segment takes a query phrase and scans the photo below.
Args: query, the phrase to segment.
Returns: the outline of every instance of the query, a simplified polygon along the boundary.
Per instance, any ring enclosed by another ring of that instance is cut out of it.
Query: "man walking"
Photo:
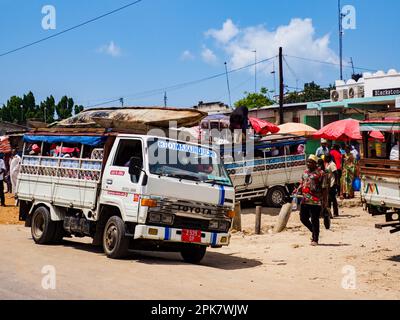
[[[338,205],[337,200],[337,191],[339,188],[339,183],[338,172],[337,167],[332,156],[328,154],[325,158],[325,171],[327,176],[327,180],[329,189],[328,200],[328,208],[331,209],[333,205],[333,212],[335,217],[338,217],[339,215]]]
[[[302,177],[299,188],[295,192],[304,195],[301,203],[300,216],[301,222],[309,229],[312,234],[311,245],[313,246],[317,246],[319,241],[320,225],[319,219],[323,208],[325,208],[327,203],[327,186],[325,173],[318,167],[318,157],[312,154],[307,161],[307,168]]]
[[[3,155],[0,155],[0,204],[1,206],[5,206],[5,202],[4,187],[4,179],[6,171],[5,163],[3,159]]]
[[[17,179],[18,175],[20,170],[21,158],[18,154],[16,149],[13,149],[12,152],[12,157],[10,161],[10,178],[12,186],[12,192],[14,195],[16,191]]]

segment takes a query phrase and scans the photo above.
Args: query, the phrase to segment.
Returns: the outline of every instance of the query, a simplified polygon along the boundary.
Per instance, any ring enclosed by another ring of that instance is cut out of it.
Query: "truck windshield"
[[[150,173],[158,175],[212,184],[228,186],[232,186],[231,181],[217,153],[211,149],[195,145],[170,140],[154,138],[148,141],[149,151],[149,163]]]

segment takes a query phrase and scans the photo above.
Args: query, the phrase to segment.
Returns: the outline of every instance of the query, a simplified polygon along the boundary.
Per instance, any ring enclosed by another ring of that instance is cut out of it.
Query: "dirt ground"
[[[19,225],[0,225],[0,299],[148,299],[357,299],[400,299],[400,235],[373,228],[376,223],[383,222],[384,217],[372,217],[358,208],[341,208],[341,217],[333,221],[332,230],[325,230],[321,222],[321,246],[310,247],[310,234],[300,223],[298,212],[293,212],[286,231],[275,235],[271,230],[277,218],[277,210],[264,208],[262,219],[263,235],[254,235],[255,208],[244,209],[242,216],[244,231],[232,234],[231,245],[220,249],[210,249],[200,265],[190,265],[183,262],[178,253],[135,252],[127,259],[118,261],[107,259],[100,250],[92,247],[89,239],[66,240],[61,246],[38,246],[33,243],[29,229]],[[41,285],[44,275],[42,267],[47,265],[54,266],[57,276],[57,286],[55,290],[44,290]],[[17,208],[0,208],[0,218],[2,222],[17,223]]]
[[[0,207],[0,224],[23,224],[23,222],[20,222],[18,218],[18,211],[16,207],[15,206],[15,201],[12,195],[7,193],[6,195],[5,193],[6,203],[6,207]]]

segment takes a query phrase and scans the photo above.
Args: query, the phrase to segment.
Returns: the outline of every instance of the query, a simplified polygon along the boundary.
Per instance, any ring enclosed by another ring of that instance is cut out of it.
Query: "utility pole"
[[[167,107],[167,103],[168,99],[167,96],[167,92],[164,92],[164,107],[166,108]]]
[[[353,59],[351,56],[350,61],[352,67],[352,71],[353,75],[355,75],[355,71]]]
[[[284,115],[283,111],[284,97],[284,88],[283,69],[283,50],[281,46],[279,49],[279,79],[280,83],[279,100],[279,123],[282,124],[284,123]]]
[[[227,66],[227,62],[224,63],[225,67],[226,74],[227,86],[229,98],[229,105],[231,109],[232,107],[231,94],[229,81],[228,72]]]
[[[338,0],[339,21],[339,42],[340,60],[340,80],[343,80],[343,25],[342,20],[343,22],[343,17],[341,5],[341,0]]]
[[[254,50],[253,52],[255,55],[255,61],[254,65],[255,69],[255,89],[254,93],[257,93],[257,50]]]
[[[121,97],[119,100],[121,104],[121,107],[125,106],[124,105],[124,98]]]

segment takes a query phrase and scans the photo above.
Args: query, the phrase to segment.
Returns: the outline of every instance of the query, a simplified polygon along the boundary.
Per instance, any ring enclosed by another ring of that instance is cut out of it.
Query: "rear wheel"
[[[31,226],[31,232],[33,240],[38,244],[49,244],[53,242],[56,230],[56,223],[52,221],[49,210],[45,207],[38,207],[33,214]]]
[[[194,264],[198,264],[204,257],[205,256],[207,247],[206,246],[198,245],[188,245],[181,249],[181,255],[185,262]]]
[[[103,248],[105,253],[109,258],[114,259],[120,259],[126,257],[128,253],[129,239],[125,235],[125,225],[123,221],[120,217],[116,216],[112,216],[108,221],[105,227],[103,235]]]
[[[285,188],[280,186],[276,186],[268,190],[265,200],[265,202],[268,207],[279,208],[285,203],[285,200],[287,196],[287,192]]]

